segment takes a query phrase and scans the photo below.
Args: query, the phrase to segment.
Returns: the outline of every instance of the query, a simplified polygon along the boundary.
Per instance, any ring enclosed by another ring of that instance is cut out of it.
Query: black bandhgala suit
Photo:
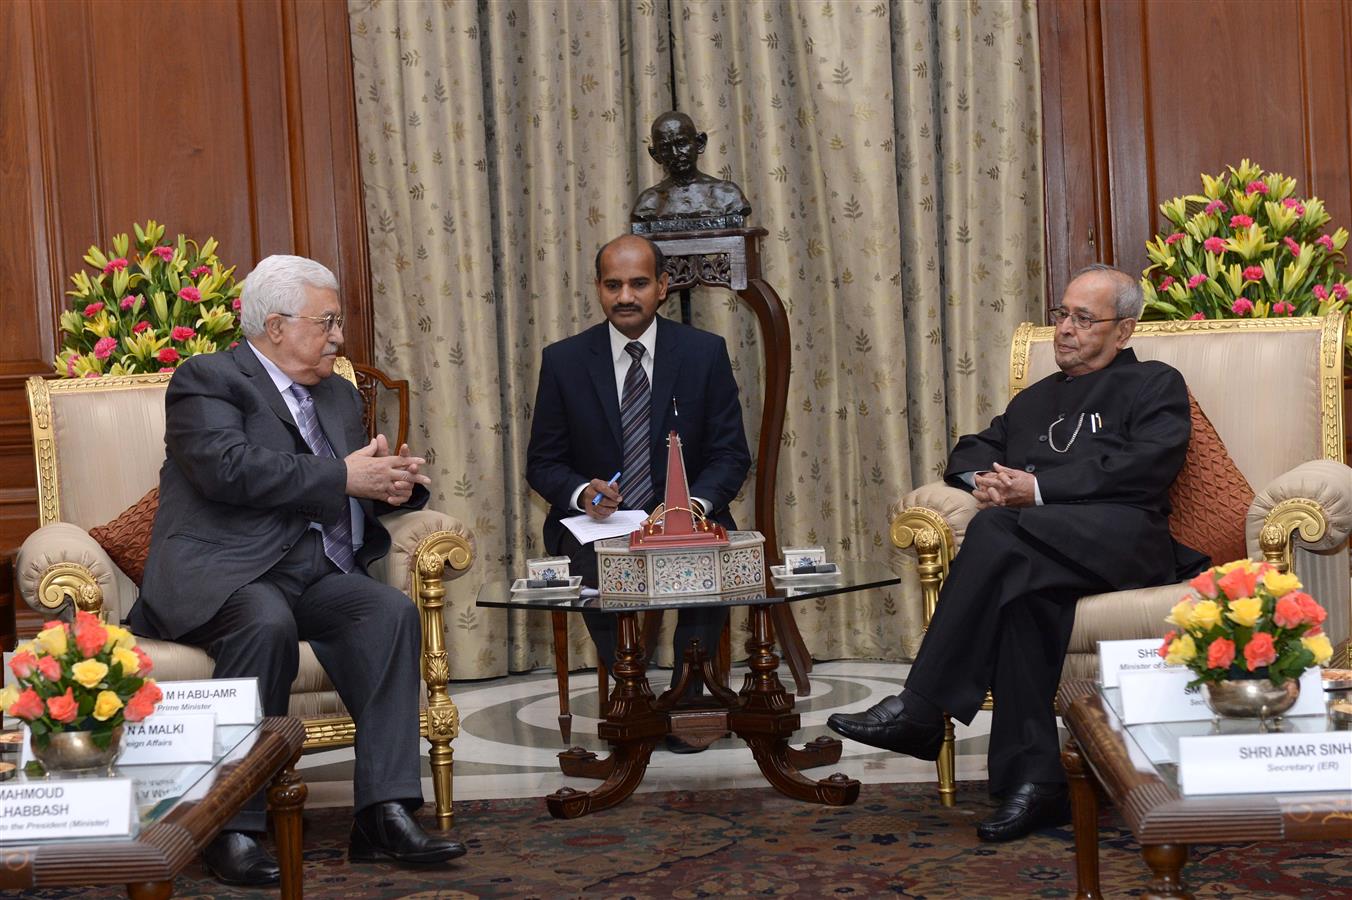
[[[1077,597],[1096,593],[1166,584],[1199,572],[1209,560],[1170,538],[1168,490],[1183,463],[1190,435],[1189,401],[1182,374],[1162,362],[1138,361],[1133,351],[1125,348],[1106,367],[1081,377],[1056,373],[1021,391],[983,433],[962,437],[951,454],[944,477],[951,485],[968,488],[961,474],[991,469],[994,462],[1035,475],[1043,506],[982,509],[971,519],[905,687],[969,725],[990,689],[995,704],[987,759],[991,792],[997,795],[1021,783],[1064,783],[1053,702],[1072,628]]]

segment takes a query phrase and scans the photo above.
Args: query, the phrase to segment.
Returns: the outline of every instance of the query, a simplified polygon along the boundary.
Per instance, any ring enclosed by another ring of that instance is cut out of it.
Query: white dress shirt
[[[294,420],[299,422],[299,402],[289,390],[294,381],[287,375],[272,361],[258,350],[251,342],[247,342],[250,349],[258,359],[270,377],[283,399]],[[364,515],[356,499],[349,498],[352,538],[354,554],[364,544]],[[319,523],[311,521],[310,527],[322,532],[322,527]]]

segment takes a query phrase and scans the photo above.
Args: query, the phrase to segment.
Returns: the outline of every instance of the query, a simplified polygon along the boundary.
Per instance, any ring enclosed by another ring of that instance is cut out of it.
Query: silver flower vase
[[[1258,719],[1260,723],[1260,730],[1266,731],[1268,722],[1277,719],[1294,705],[1299,696],[1300,684],[1298,679],[1288,679],[1276,685],[1266,678],[1254,679],[1240,679],[1204,683],[1202,687],[1205,700],[1217,718],[1235,718]]]

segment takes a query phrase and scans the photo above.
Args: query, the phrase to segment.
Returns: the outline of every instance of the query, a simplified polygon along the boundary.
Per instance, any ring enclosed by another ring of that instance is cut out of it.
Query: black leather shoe
[[[397,802],[386,802],[373,805],[362,810],[355,816],[350,838],[349,857],[350,862],[380,862],[388,860],[418,865],[429,865],[443,862],[465,855],[466,849],[463,843],[427,834],[403,805]]]
[[[669,734],[665,738],[665,746],[668,752],[679,754],[690,754],[702,752],[707,749],[707,745],[703,746],[692,744],[677,736]]]
[[[900,696],[890,696],[862,713],[834,713],[828,719],[828,726],[837,733],[861,743],[913,756],[920,759],[932,761],[937,759],[943,742],[944,730],[942,722],[922,722],[907,714]]]
[[[978,824],[977,835],[983,842],[1002,842],[1021,838],[1038,829],[1064,825],[1071,821],[1071,812],[1067,786],[1063,784],[1045,784],[1025,783],[1014,788],[1005,795],[999,809],[988,819]]]
[[[236,831],[221,831],[203,850],[201,856],[204,864],[213,877],[224,884],[233,886],[254,887],[273,885],[280,882],[280,869],[278,863],[263,848],[253,835]]]

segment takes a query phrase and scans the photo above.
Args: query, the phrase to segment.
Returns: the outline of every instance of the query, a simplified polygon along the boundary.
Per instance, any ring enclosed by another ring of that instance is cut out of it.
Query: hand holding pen
[[[605,519],[619,507],[622,497],[617,488],[617,484],[621,476],[621,472],[617,471],[608,482],[597,479],[593,479],[584,490],[580,500],[581,508],[591,517],[597,519]]]

